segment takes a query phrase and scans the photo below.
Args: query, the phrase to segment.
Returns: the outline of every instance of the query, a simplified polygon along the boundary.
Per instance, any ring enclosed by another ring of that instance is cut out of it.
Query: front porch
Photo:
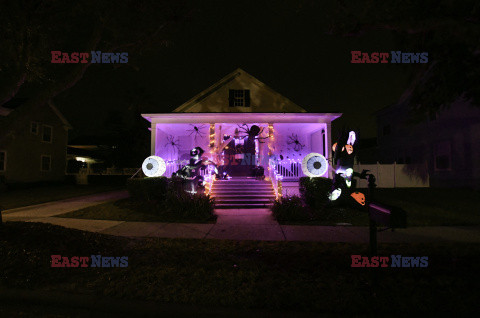
[[[196,147],[200,147],[205,150],[203,158],[211,161],[217,165],[221,171],[237,177],[246,177],[254,167],[263,167],[266,181],[271,181],[276,198],[286,194],[298,194],[298,179],[304,175],[301,167],[303,158],[311,152],[319,153],[327,158],[331,158],[331,122],[342,115],[335,113],[168,113],[164,114],[142,114],[151,124],[151,155],[155,155],[164,159],[166,163],[166,171],[164,175],[168,177],[187,164],[190,158],[190,150]],[[212,187],[213,179],[209,178],[211,171],[204,170],[200,173],[205,175],[207,183],[206,188],[208,193]],[[333,177],[328,169],[322,176],[327,177]],[[281,189],[283,183],[286,189]]]

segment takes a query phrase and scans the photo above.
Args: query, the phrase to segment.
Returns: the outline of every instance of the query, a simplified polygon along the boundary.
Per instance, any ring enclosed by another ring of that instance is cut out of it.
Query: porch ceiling
[[[329,123],[343,115],[340,113],[157,113],[155,114],[142,114],[142,117],[153,123],[215,123],[258,123],[262,122],[267,123]]]

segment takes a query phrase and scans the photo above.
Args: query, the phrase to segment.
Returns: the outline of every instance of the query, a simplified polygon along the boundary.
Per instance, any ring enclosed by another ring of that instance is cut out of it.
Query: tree
[[[18,0],[1,2],[0,17],[2,24],[2,44],[0,48],[0,107],[17,95],[20,90],[28,91],[29,99],[18,111],[25,113],[33,108],[40,107],[52,98],[74,86],[82,77],[91,64],[87,63],[69,64],[51,64],[51,51],[76,52],[100,51],[105,52],[128,52],[129,60],[127,64],[112,64],[112,67],[136,67],[135,62],[146,50],[160,47],[167,44],[167,27],[188,17],[188,13],[181,2],[170,0],[128,0],[106,1],[84,0],[77,1],[59,0]],[[11,123],[10,130],[15,128],[15,124]],[[0,136],[0,143],[4,137]]]
[[[398,0],[390,1],[373,0],[369,1],[345,1],[339,0],[326,3],[307,0],[298,4],[298,12],[312,10],[312,6],[326,14],[325,33],[350,37],[359,37],[376,30],[391,30],[396,38],[398,49],[404,52],[429,52],[429,61],[425,64],[409,64],[411,72],[411,83],[400,101],[408,103],[412,121],[416,122],[451,106],[452,102],[461,97],[471,100],[473,105],[478,107],[480,103],[480,3],[474,0],[460,1],[443,0],[411,1]]]

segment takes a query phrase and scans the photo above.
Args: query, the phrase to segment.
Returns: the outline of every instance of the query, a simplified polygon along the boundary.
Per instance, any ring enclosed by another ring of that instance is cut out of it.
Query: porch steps
[[[267,208],[271,206],[275,197],[274,191],[271,182],[266,181],[248,177],[234,177],[229,180],[218,180],[213,183],[211,194],[215,199],[215,208],[232,209]]]

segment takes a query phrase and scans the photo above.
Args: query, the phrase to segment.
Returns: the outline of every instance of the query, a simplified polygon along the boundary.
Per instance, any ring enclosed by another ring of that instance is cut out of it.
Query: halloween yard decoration
[[[206,170],[209,165],[214,167],[214,172],[218,175],[218,171],[215,164],[209,160],[202,159],[201,157],[204,151],[201,147],[194,147],[190,152],[190,159],[189,164],[180,169],[172,175],[184,179],[186,182],[185,190],[191,193],[203,192],[205,187],[205,178],[200,174],[201,170]]]
[[[178,152],[180,144],[179,143],[179,139],[172,135],[168,135],[167,138],[167,142],[165,145],[166,148],[170,148],[172,151],[176,151]]]
[[[300,143],[299,139],[297,134],[293,134],[292,132],[291,136],[288,137],[287,143],[289,146],[293,145],[293,147],[294,151],[298,152],[302,150],[305,146],[304,144]]]
[[[190,135],[194,134],[194,139],[196,142],[197,138],[198,137],[203,138],[205,135],[206,134],[202,131],[205,127],[205,125],[201,125],[195,126],[197,125],[190,124],[191,128],[192,129],[188,129],[185,131],[189,132],[189,136],[192,136]]]
[[[363,206],[365,205],[365,197],[363,193],[352,191],[355,187],[353,177],[357,176],[361,178],[366,178],[367,171],[363,170],[361,174],[353,172],[354,159],[356,155],[358,142],[357,133],[353,130],[345,130],[335,144],[332,147],[334,153],[333,162],[336,166],[332,189],[329,195],[329,200],[332,202],[338,202],[341,198],[350,200],[352,199],[357,203]]]
[[[305,175],[309,176],[310,177],[319,177],[323,175],[324,175],[328,168],[328,164],[326,159],[323,155],[316,153],[309,153],[302,161],[302,169]]]
[[[160,157],[156,156],[148,156],[144,161],[142,165],[142,170],[146,177],[157,177],[161,176],[165,173],[166,169],[166,165],[164,160]]]

